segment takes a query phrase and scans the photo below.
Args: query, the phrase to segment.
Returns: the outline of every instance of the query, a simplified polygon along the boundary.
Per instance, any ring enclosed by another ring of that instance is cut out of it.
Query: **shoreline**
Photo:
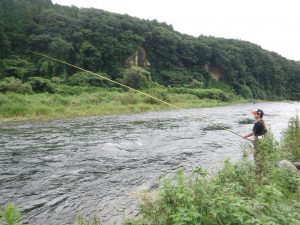
[[[54,95],[46,94],[24,95],[11,93],[2,95],[7,98],[2,103],[3,108],[0,111],[0,123],[30,121],[48,121],[60,119],[67,119],[94,116],[105,116],[122,115],[149,112],[157,112],[167,110],[172,110],[173,108],[164,104],[155,102],[151,99],[135,94],[128,92],[123,93],[113,92],[97,93],[84,93],[78,96],[65,96],[53,94]],[[195,96],[188,94],[169,94],[168,102],[184,109],[199,108],[214,107],[238,104],[239,103],[248,103],[254,100],[240,99],[236,98],[228,101],[223,101],[215,99],[200,99]]]

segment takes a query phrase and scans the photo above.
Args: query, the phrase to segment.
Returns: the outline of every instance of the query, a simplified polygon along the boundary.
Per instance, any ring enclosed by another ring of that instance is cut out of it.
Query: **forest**
[[[25,50],[40,52],[103,75],[136,88],[145,88],[155,85],[159,85],[171,88],[192,88],[204,89],[215,88],[247,98],[266,99],[283,99],[298,100],[300,96],[300,62],[287,59],[274,52],[267,51],[255,44],[245,41],[204,36],[195,37],[179,33],[170,25],[153,20],[146,20],[126,15],[117,14],[98,9],[70,7],[54,4],[49,0],[0,0],[0,92],[4,93],[9,91],[23,93],[56,92],[51,85],[84,86],[111,88],[117,86],[91,75],[80,73],[76,69],[43,57],[37,56]],[[134,71],[129,70],[134,66]]]

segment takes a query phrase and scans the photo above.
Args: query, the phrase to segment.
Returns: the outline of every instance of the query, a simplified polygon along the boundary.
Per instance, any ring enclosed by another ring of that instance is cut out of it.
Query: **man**
[[[254,124],[252,131],[252,132],[244,136],[243,138],[247,138],[252,136],[256,137],[255,138],[253,142],[254,148],[254,158],[256,158],[258,144],[258,140],[263,137],[263,135],[267,132],[265,124],[263,120],[262,120],[264,113],[261,109],[258,109],[252,112],[252,113],[256,121]]]

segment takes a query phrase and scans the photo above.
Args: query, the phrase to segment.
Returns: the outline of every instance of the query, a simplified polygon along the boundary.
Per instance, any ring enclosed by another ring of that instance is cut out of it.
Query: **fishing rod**
[[[25,49],[25,51],[29,52],[35,55],[41,56],[52,60],[69,66],[96,76],[108,81],[109,81],[120,86],[141,94],[157,101],[165,104],[169,106],[183,111],[193,117],[207,122],[215,126],[222,128],[222,129],[232,133],[247,140],[252,142],[252,140],[243,137],[243,136],[236,132],[232,130],[221,125],[211,121],[211,120],[206,117],[193,113],[183,108],[170,103],[155,97],[142,91],[136,89],[116,81],[111,79],[107,77],[88,70],[82,68],[59,59],[37,52]]]

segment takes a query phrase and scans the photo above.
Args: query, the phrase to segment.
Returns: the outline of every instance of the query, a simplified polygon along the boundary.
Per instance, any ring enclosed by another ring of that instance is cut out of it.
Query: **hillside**
[[[142,67],[151,73],[151,79],[161,85],[175,87],[183,86],[188,87],[217,88],[229,90],[245,97],[253,97],[263,99],[300,99],[300,62],[288,60],[273,52],[269,52],[254,44],[243,41],[203,36],[196,37],[185,35],[175,31],[172,26],[155,21],[143,20],[127,15],[116,14],[96,9],[80,9],[74,6],[70,7],[55,5],[49,0],[0,0],[0,46],[1,50],[0,79],[13,76],[25,82],[32,77],[40,77],[50,79],[54,77],[60,78],[67,84],[69,79],[78,71],[45,58],[37,57],[24,51],[25,48],[50,55],[92,71],[105,73],[113,79],[118,80],[123,79],[124,70],[132,65]]]

